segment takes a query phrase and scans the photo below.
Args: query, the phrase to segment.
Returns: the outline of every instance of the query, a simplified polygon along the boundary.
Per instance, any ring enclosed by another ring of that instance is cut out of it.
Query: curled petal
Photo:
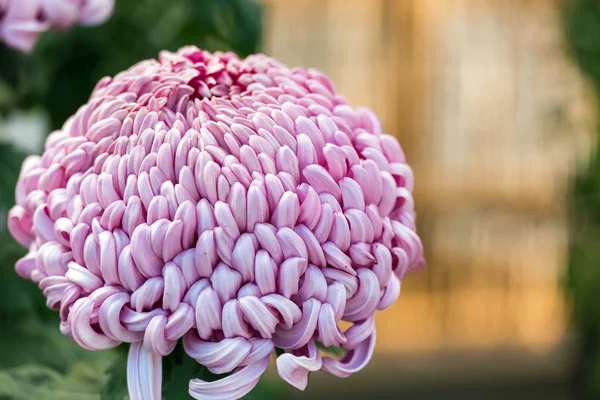
[[[243,312],[240,306],[239,300],[233,299],[224,304],[222,315],[222,328],[224,336],[229,338],[238,336],[243,337],[248,339],[252,337],[252,332],[245,320]]]
[[[309,299],[303,304],[302,315],[302,319],[289,329],[278,329],[273,337],[273,341],[277,347],[285,349],[297,349],[307,344],[312,337],[317,326],[321,303],[315,299]]]
[[[165,328],[165,339],[169,342],[178,340],[193,327],[195,320],[194,310],[188,303],[181,303],[177,309],[169,316]]]
[[[35,263],[35,253],[30,253],[25,256],[17,261],[15,268],[18,275],[25,279],[31,279],[33,272],[37,270]]]
[[[78,264],[74,262],[70,262],[68,265],[68,270],[65,275],[67,279],[83,288],[88,294],[103,286],[104,284],[102,280],[87,269]]]
[[[284,257],[282,248],[280,243],[276,236],[276,229],[270,225],[264,224],[256,224],[254,233],[261,247],[268,252],[269,255],[274,259],[276,263],[281,263]]]
[[[255,281],[263,295],[276,292],[277,268],[275,262],[265,250],[260,250],[256,253],[255,266]]]
[[[356,271],[352,268],[351,263],[351,259],[345,254],[333,243],[328,242],[324,244],[323,243],[322,247],[326,257],[327,262],[331,266],[347,273],[354,276],[356,275]]]
[[[241,274],[244,281],[247,282],[254,280],[254,269],[255,255],[257,248],[257,242],[255,236],[244,232],[239,238],[232,252],[232,267]]]
[[[118,268],[119,280],[122,286],[131,291],[137,290],[144,282],[144,280],[135,263],[131,254],[131,248],[128,244],[120,253],[118,261]]]
[[[346,217],[342,212],[335,212],[333,221],[332,228],[329,234],[329,240],[333,243],[343,252],[347,251],[351,243],[352,238],[351,233],[350,226]],[[354,232],[360,230],[364,230],[363,226],[359,227],[354,226],[352,231],[352,235],[355,236]]]
[[[357,243],[350,246],[349,250],[349,254],[351,259],[354,264],[362,266],[367,266],[373,264],[378,260],[370,253],[371,248],[372,247],[365,243]]]
[[[342,283],[338,282],[335,282],[327,288],[327,297],[326,302],[332,306],[335,313],[335,322],[340,321],[344,313],[346,305],[346,289]]]
[[[143,343],[146,348],[153,353],[163,356],[170,354],[175,349],[176,342],[167,340],[166,335],[166,331],[167,317],[164,315],[157,315],[152,318],[145,330]]]
[[[228,235],[225,230],[221,227],[214,228],[214,238],[216,246],[217,254],[222,261],[228,265],[232,265],[232,253],[235,243],[235,239]]]
[[[311,297],[323,302],[326,298],[328,289],[326,280],[320,268],[319,268],[314,265],[309,265],[304,274],[304,280],[295,298],[295,302],[303,302],[307,300]]]
[[[404,153],[397,140],[391,135],[383,134],[379,138],[383,150],[388,160],[392,162],[404,163],[405,159]]]
[[[226,263],[220,263],[215,269],[210,279],[214,289],[223,303],[235,297],[237,292],[242,285],[242,277],[240,273],[231,268]]]
[[[180,253],[175,257],[173,261],[181,271],[187,288],[191,287],[192,285],[200,279],[200,277],[195,265],[195,249],[191,248]]]
[[[256,224],[268,221],[269,215],[269,205],[265,193],[257,186],[251,186],[248,191],[247,204],[247,229],[250,231],[254,229]]]
[[[322,369],[324,371],[341,378],[345,378],[359,371],[365,367],[371,359],[375,345],[375,331],[373,330],[372,334],[353,350],[349,352],[339,361],[328,357],[323,358]]]
[[[54,236],[54,223],[51,219],[48,214],[49,210],[48,206],[44,205],[40,205],[36,210],[33,216],[33,225],[36,232],[40,239],[45,242],[53,240]]]
[[[33,226],[32,225],[31,216],[28,215],[23,207],[17,205],[12,208],[9,213],[8,218],[8,228],[12,236],[20,243],[25,246],[27,246],[31,243],[33,239],[31,234]]]
[[[125,305],[129,302],[129,295],[123,292],[121,293],[116,293],[105,300],[101,306],[99,312],[99,322],[100,326],[107,336],[117,341],[133,343],[141,341],[143,338],[143,333],[131,331],[123,326],[120,319],[121,311]]]
[[[104,281],[109,284],[120,284],[118,273],[117,260],[117,252],[115,239],[112,233],[106,230],[98,235],[100,250],[100,268]]]
[[[254,296],[245,296],[239,299],[240,305],[246,319],[255,330],[260,333],[263,338],[271,338],[278,321],[264,303]]]
[[[314,341],[312,341],[307,344],[307,356],[298,356],[288,353],[280,355],[277,359],[277,369],[280,377],[293,386],[300,390],[304,390],[308,383],[308,373],[319,370],[322,365],[322,360]]]
[[[339,346],[345,343],[346,339],[337,326],[336,316],[334,307],[330,304],[323,304],[320,311],[318,324],[319,336],[322,343],[326,346]]]
[[[331,231],[333,224],[333,220],[334,216],[332,207],[328,204],[323,204],[320,211],[320,216],[313,231],[315,236],[320,243],[325,243]]]
[[[275,208],[272,219],[272,224],[279,228],[285,227],[292,228],[295,226],[300,213],[300,206],[298,196],[294,193],[288,191],[284,193],[279,202]]]
[[[389,284],[384,290],[383,295],[380,300],[379,304],[377,308],[381,310],[385,309],[390,306],[396,301],[400,294],[401,284],[400,280],[397,276],[393,275]]]
[[[183,343],[186,353],[200,364],[206,367],[214,374],[222,374],[230,372],[239,366],[242,361],[250,354],[252,347],[249,341],[241,337],[225,339],[215,343],[202,341],[191,333],[184,337]]]
[[[219,260],[217,254],[217,249],[215,244],[214,233],[212,230],[207,230],[201,234],[197,242],[194,255],[195,266],[200,277],[210,277],[213,271],[213,269],[217,264]]]
[[[308,265],[306,259],[298,257],[294,257],[288,259],[281,264],[279,268],[279,272],[278,283],[280,294],[288,298],[297,293],[299,288],[298,286],[300,278],[304,273]]]
[[[379,296],[380,292],[379,283],[375,274],[370,270],[361,267],[358,272],[359,285],[358,290],[354,296],[347,301],[346,307],[344,315],[344,319],[350,321],[359,321],[371,315],[375,310],[379,302]]]
[[[109,349],[117,346],[119,342],[110,338],[104,334],[96,332],[92,327],[90,322],[94,308],[94,301],[88,298],[81,298],[75,302],[69,315],[69,321],[73,338],[79,345],[89,350]]]
[[[325,146],[323,153],[327,163],[328,170],[334,180],[338,180],[342,179],[345,175],[347,171],[346,157],[343,150],[339,147],[328,142]],[[343,193],[342,182],[340,184]]]
[[[163,309],[173,312],[178,308],[181,301],[186,290],[186,283],[183,274],[179,268],[175,263],[170,262],[166,264],[163,269],[164,287],[162,302]]]
[[[327,268],[322,271],[325,277],[330,280],[339,282],[343,284],[346,290],[348,298],[352,298],[358,289],[358,281],[355,276],[344,272],[344,271],[328,268]]]
[[[341,189],[342,195],[342,199],[344,210],[353,209],[364,210],[365,206],[365,202],[363,192],[359,184],[354,180],[350,178],[346,177],[341,180],[339,184]]]
[[[164,263],[156,254],[153,249],[151,243],[151,230],[149,226],[144,224],[145,225],[139,225],[134,231],[131,238],[131,253],[136,265],[141,273],[146,277],[151,277],[160,275],[160,271]]]
[[[386,247],[380,244],[374,244],[373,247],[374,251],[373,252],[375,257],[377,261],[373,267],[373,271],[377,277],[381,288],[385,287],[389,284],[392,277],[392,256],[390,250]]]
[[[244,367],[235,372],[231,375],[216,381],[208,382],[198,379],[191,380],[189,386],[189,393],[193,398],[201,400],[235,400],[241,398],[253,389],[268,366],[269,358],[267,356],[259,362]]]
[[[328,172],[321,166],[316,164],[312,164],[304,168],[303,175],[308,183],[315,189],[317,193],[330,193],[340,202],[342,193],[340,188]]]
[[[300,215],[298,219],[300,223],[302,223],[306,225],[308,229],[313,230],[319,221],[320,219],[320,200],[318,194],[312,187],[308,186],[306,188],[306,193],[302,201]]]
[[[326,267],[326,258],[322,248],[320,244],[314,234],[304,225],[298,225],[293,229],[302,239],[306,245],[308,254],[308,258],[311,263],[321,267]]]
[[[128,307],[124,305],[121,315],[121,321],[126,328],[132,331],[139,332],[144,332],[152,319],[158,315],[166,315],[165,311],[161,309],[155,309],[151,311],[147,312],[137,312],[132,310]]]
[[[163,297],[164,287],[164,279],[161,277],[156,277],[146,280],[131,296],[131,304],[134,309],[139,312],[146,309],[151,309],[157,301]]]
[[[288,172],[293,177],[296,182],[299,178],[299,172],[298,161],[296,156],[292,150],[288,146],[284,146],[279,148],[276,158],[276,166],[279,171]]]
[[[270,356],[274,349],[274,345],[272,341],[268,339],[263,339],[253,338],[249,340],[252,346],[251,351],[240,365],[240,366],[244,366],[252,364],[258,363],[266,357]]]
[[[269,294],[261,298],[262,302],[271,307],[279,313],[283,321],[280,321],[280,327],[283,329],[290,329],[295,324],[299,322],[302,317],[302,313],[299,307],[292,301],[278,294]]]
[[[308,252],[305,244],[301,237],[295,232],[291,228],[284,227],[279,230],[276,234],[277,239],[280,243],[284,258],[295,257],[299,257],[304,259],[308,259]]]
[[[222,304],[216,291],[212,288],[206,288],[200,292],[195,303],[196,317],[196,326],[200,337],[204,339],[209,339],[211,336],[214,330],[221,329],[222,325]]]
[[[240,230],[228,204],[219,200],[215,205],[215,218],[218,224],[231,238],[236,239],[240,236]]]
[[[355,209],[350,210],[346,211],[345,215],[348,220],[350,228],[351,234],[351,239],[352,243],[362,242],[369,243],[373,242],[374,238],[374,232],[372,224],[367,214],[362,211]]]
[[[345,331],[345,335],[347,340],[346,344],[343,346],[347,349],[353,350],[360,346],[364,341],[370,337],[375,330],[375,324],[374,317],[371,316],[367,319],[359,323],[355,323],[352,327]]]

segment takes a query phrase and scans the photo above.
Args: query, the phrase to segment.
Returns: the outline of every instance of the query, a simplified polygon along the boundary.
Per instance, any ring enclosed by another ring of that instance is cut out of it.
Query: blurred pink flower
[[[342,96],[336,94],[329,79],[317,70],[291,69],[261,54],[242,59],[230,53],[209,53],[190,46],[175,53],[162,52],[158,60],[145,60],[115,77],[100,80],[88,103],[47,139],[44,155],[28,157],[23,166],[16,193],[17,205],[9,212],[9,231],[31,251],[15,266],[19,275],[37,282],[47,298],[48,306],[60,311],[62,332],[87,349],[105,349],[129,342],[128,387],[132,400],[161,398],[161,357],[169,354],[181,337],[187,354],[216,374],[232,373],[215,383],[192,379],[188,391],[196,399],[238,399],[255,387],[276,347],[286,350],[276,361],[279,376],[300,390],[306,388],[308,373],[320,369],[343,378],[363,368],[372,356],[375,340],[374,313],[391,305],[400,293],[400,282],[406,271],[423,265],[421,241],[416,233],[412,194],[413,176],[396,138],[382,133],[378,118],[369,110],[351,108]],[[320,354],[316,342],[349,350],[340,361]],[[337,325],[342,319],[353,324],[344,332]]]
[[[24,52],[30,52],[34,47],[40,33],[52,29],[64,30],[77,23],[84,25],[98,25],[107,20],[113,11],[114,0],[0,0],[0,41],[4,42],[9,46]]]

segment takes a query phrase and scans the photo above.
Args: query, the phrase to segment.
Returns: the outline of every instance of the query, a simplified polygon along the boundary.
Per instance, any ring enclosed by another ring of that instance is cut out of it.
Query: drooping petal
[[[194,379],[189,382],[189,394],[194,398],[200,400],[235,400],[240,398],[247,394],[253,389],[268,366],[269,358],[265,357],[264,359],[257,363],[246,366],[226,377],[212,382],[207,382],[200,379]]]
[[[288,353],[280,355],[277,359],[277,369],[280,377],[293,386],[300,390],[304,390],[308,383],[308,373],[319,370],[322,365],[322,360],[314,341],[312,341],[307,344],[307,355],[303,356],[298,356]]]

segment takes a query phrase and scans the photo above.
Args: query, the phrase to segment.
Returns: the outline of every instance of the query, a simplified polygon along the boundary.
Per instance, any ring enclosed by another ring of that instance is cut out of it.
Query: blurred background
[[[415,172],[418,228],[426,250],[427,269],[406,276],[399,302],[377,316],[378,344],[372,363],[362,372],[346,380],[313,373],[306,393],[283,388],[271,372],[253,398],[438,399],[600,399],[600,163],[598,159],[598,95],[600,91],[600,2],[594,0],[265,0],[256,3],[245,0],[118,0],[114,17],[101,27],[45,34],[32,55],[26,57],[0,46],[0,188],[1,230],[5,230],[4,213],[13,202],[13,187],[23,155],[41,151],[46,134],[55,129],[85,101],[96,82],[164,49],[174,50],[189,43],[211,50],[232,50],[243,56],[260,50],[292,66],[314,67],[326,73],[354,106],[369,106],[380,116],[385,131],[398,137]],[[60,336],[53,315],[45,311],[38,289],[15,277],[12,263],[22,252],[3,232],[0,247],[3,263],[0,279],[0,399],[99,399],[121,399],[113,355],[88,354]],[[96,373],[112,364],[107,375]]]

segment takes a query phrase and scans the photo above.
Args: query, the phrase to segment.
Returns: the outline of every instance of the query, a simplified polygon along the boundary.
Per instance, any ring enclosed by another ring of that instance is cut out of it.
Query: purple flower
[[[30,52],[34,47],[40,33],[50,29],[65,30],[78,23],[84,25],[98,25],[107,20],[113,11],[114,0],[0,0],[0,41],[4,42],[9,46],[24,52]]]
[[[344,378],[367,365],[375,344],[374,313],[391,305],[399,295],[401,278],[409,269],[423,266],[421,241],[415,232],[412,172],[395,137],[383,134],[377,117],[369,110],[351,108],[323,74],[315,70],[291,69],[264,55],[254,55],[242,60],[232,53],[211,53],[187,46],[176,53],[162,52],[158,60],[146,60],[113,77],[100,80],[89,101],[57,131],[48,136],[44,155],[28,157],[23,166],[16,192],[17,204],[9,213],[9,230],[30,252],[15,266],[19,275],[38,283],[46,296],[48,306],[60,311],[62,332],[87,349],[104,349],[131,342],[128,369],[129,391],[132,399],[160,399],[161,357],[169,354],[181,337],[187,354],[216,374],[232,373],[215,383],[192,379],[189,392],[196,399],[238,399],[255,387],[276,346],[286,351],[276,359],[279,375],[298,389],[306,388],[308,372],[322,370]],[[341,360],[320,356],[316,342],[349,350]],[[342,319],[353,324],[344,332],[337,325]]]

